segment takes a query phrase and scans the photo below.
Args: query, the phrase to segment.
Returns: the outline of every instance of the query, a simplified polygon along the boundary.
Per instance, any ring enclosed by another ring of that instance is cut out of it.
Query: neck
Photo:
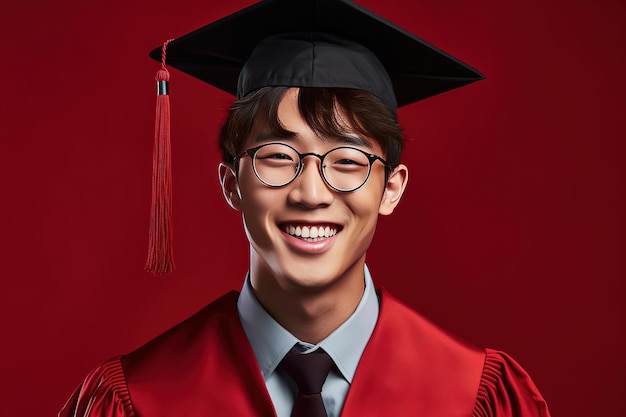
[[[301,341],[313,344],[317,344],[328,336],[351,316],[362,298],[365,286],[364,277],[364,257],[339,277],[329,280],[328,284],[315,287],[310,287],[285,284],[285,281],[277,279],[273,276],[268,276],[268,271],[251,268],[251,284],[256,297],[266,310],[277,322]]]

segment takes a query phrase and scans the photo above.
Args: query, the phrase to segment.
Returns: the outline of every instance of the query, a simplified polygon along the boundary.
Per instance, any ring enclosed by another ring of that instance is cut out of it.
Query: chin
[[[307,290],[317,292],[334,287],[338,284],[344,283],[354,275],[350,273],[353,268],[349,265],[333,265],[321,259],[310,260],[305,259],[294,262],[290,265],[282,265],[276,276],[282,276],[282,280],[286,289],[301,290]]]
[[[284,281],[287,286],[297,290],[305,290],[318,291],[326,288],[337,282],[338,278],[335,276],[328,274],[328,271],[320,271],[320,273],[315,273],[309,269],[305,270],[295,271],[284,275]]]

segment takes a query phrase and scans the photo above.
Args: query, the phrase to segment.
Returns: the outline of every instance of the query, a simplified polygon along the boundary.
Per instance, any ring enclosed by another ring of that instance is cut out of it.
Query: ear
[[[387,180],[381,203],[379,209],[379,214],[384,215],[390,215],[399,203],[408,182],[408,168],[403,164],[399,164],[390,174]]]
[[[232,166],[220,163],[218,167],[218,174],[224,198],[229,205],[235,210],[240,211],[241,209],[241,196],[236,175]]]

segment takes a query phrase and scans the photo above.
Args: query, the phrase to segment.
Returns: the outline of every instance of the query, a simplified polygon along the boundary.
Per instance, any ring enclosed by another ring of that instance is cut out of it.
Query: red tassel
[[[162,50],[162,62],[161,69],[156,73],[157,93],[153,166],[151,216],[149,234],[149,245],[148,256],[145,267],[147,271],[157,274],[165,274],[173,271],[175,267],[173,256],[172,203],[171,145],[170,140],[170,104],[168,92],[168,83],[170,75],[165,66],[166,47],[171,40],[164,42]]]

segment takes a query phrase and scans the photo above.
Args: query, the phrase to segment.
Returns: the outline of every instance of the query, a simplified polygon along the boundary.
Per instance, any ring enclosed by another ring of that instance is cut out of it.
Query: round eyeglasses
[[[294,181],[303,170],[304,160],[307,156],[313,156],[319,158],[321,176],[327,185],[334,190],[341,192],[351,192],[363,186],[369,178],[373,164],[377,159],[384,164],[386,174],[392,170],[385,160],[378,156],[350,146],[343,146],[335,148],[322,155],[314,153],[300,153],[289,145],[282,143],[267,143],[262,145],[248,149],[235,158],[235,163],[243,157],[248,156],[252,159],[253,170],[257,178],[264,184],[270,187],[283,187]]]

